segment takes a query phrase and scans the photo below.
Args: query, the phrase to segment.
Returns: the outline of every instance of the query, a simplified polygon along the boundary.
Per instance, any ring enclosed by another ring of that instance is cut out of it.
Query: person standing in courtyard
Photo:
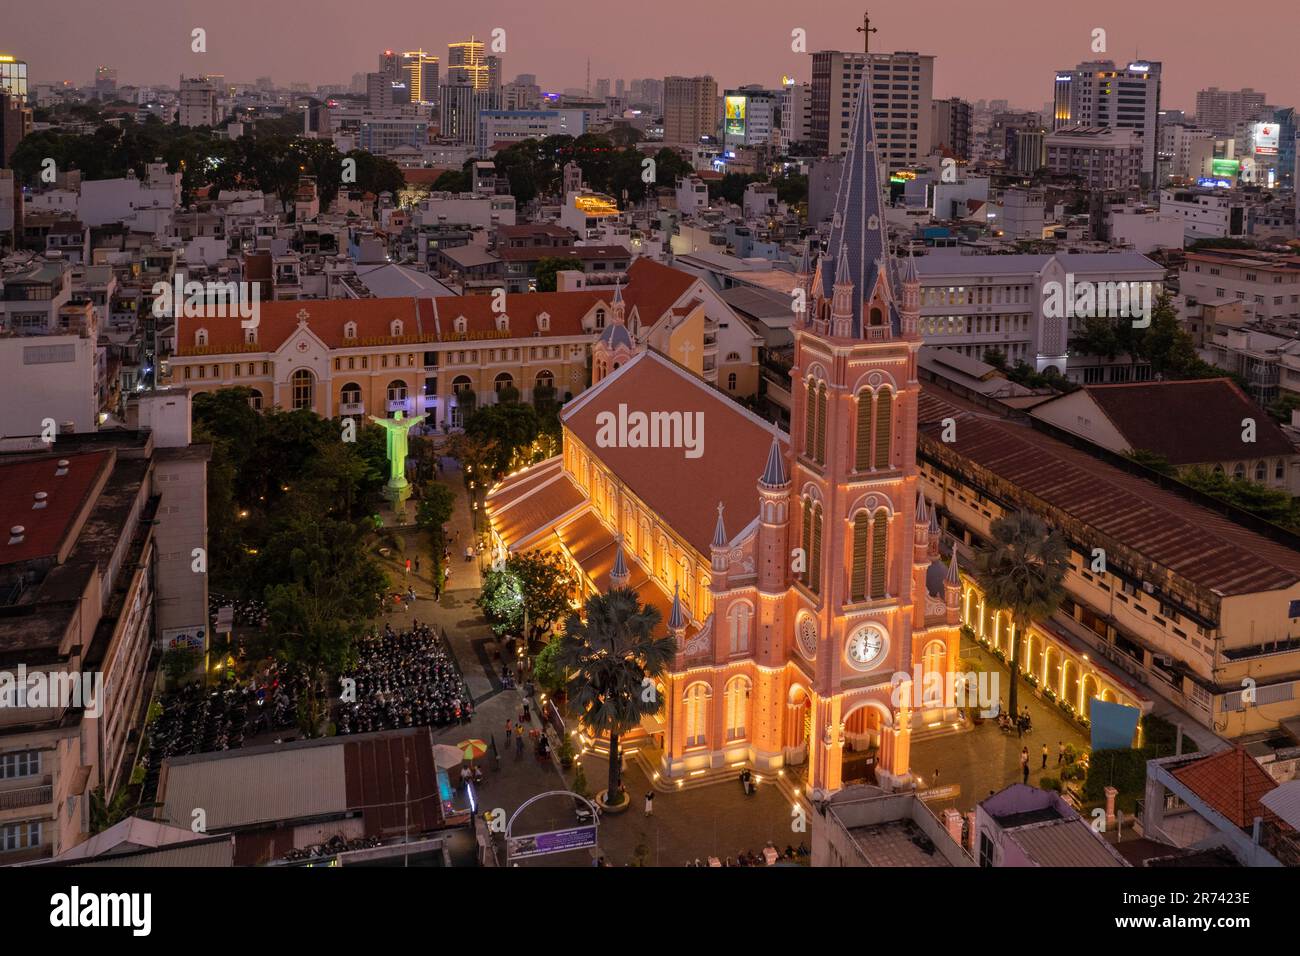
[[[1063,763],[1065,756],[1065,746],[1063,741],[1058,741],[1058,755],[1057,766],[1059,766]]]
[[[1040,769],[1046,769],[1049,755],[1049,747],[1045,742],[1042,746],[1041,755],[1042,760]]]
[[[1023,747],[1021,752],[1020,759],[1023,781],[1026,785],[1028,783],[1029,773],[1029,755],[1027,747]]]
[[[511,719],[507,718],[506,722],[505,731],[506,743],[508,748],[511,741],[513,731],[513,727]]]
[[[420,574],[420,568],[421,564],[419,555],[417,555],[414,560],[414,569],[417,576]]]
[[[647,791],[645,798],[645,805],[644,814],[647,818],[653,816],[653,811],[654,791]]]

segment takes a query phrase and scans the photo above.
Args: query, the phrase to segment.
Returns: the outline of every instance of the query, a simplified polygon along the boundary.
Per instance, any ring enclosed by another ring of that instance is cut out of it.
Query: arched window
[[[825,464],[825,456],[827,421],[827,390],[824,382],[819,384],[817,392],[817,425],[815,459],[819,464]]]
[[[707,741],[707,731],[711,690],[707,684],[697,683],[686,689],[684,700],[686,747],[704,746]]]
[[[923,671],[922,684],[923,688],[935,686],[934,682],[928,679],[930,674],[937,674],[946,679],[947,666],[947,647],[942,641],[935,640],[927,643],[922,651],[922,661]],[[941,691],[938,701],[932,701],[928,698],[923,701],[926,707],[941,707],[945,705],[944,695]],[[946,683],[944,684],[937,685],[943,687]]]
[[[726,738],[728,742],[746,739],[751,685],[749,678],[741,674],[728,681],[724,691],[725,725]]]
[[[455,333],[460,334],[465,334],[467,330],[467,319],[463,316],[458,316],[453,321],[453,328]]]
[[[261,411],[263,407],[263,396],[260,390],[256,389],[250,389],[248,398],[248,402],[251,408],[256,411]]]
[[[472,390],[472,381],[468,376],[460,375],[453,380],[452,387],[453,392],[457,394]]]
[[[1256,463],[1254,475],[1256,481],[1262,482],[1267,480],[1267,467],[1265,461],[1260,461]]]
[[[245,336],[244,340],[246,344],[256,344],[257,340],[257,331],[255,327],[245,329]]]
[[[207,345],[208,341],[208,334],[206,328],[200,328],[195,331],[195,343],[196,347],[203,347]]]
[[[689,571],[687,559],[683,557],[679,560],[677,582],[680,586],[680,591],[683,607],[689,617],[693,606],[692,581]]]
[[[801,578],[805,586],[811,587],[812,578],[810,558],[812,541],[813,507],[811,499],[805,498],[803,503],[801,529],[801,548],[803,552],[804,566],[802,571]]]
[[[348,382],[341,388],[341,402],[346,405],[353,405],[360,404],[362,400],[362,391],[359,384],[354,382]]]
[[[387,387],[387,399],[389,403],[400,402],[405,403],[408,394],[407,385],[403,380],[392,380]]]
[[[855,470],[860,471],[867,471],[871,465],[871,441],[873,414],[873,394],[870,390],[864,389],[858,394],[855,442]]]
[[[865,600],[867,591],[867,574],[869,543],[870,516],[865,510],[860,512],[854,517],[852,543],[852,557],[850,587],[850,600],[855,601]]]
[[[819,593],[821,581],[822,525],[822,508],[819,502],[813,507],[812,518],[811,549],[809,553],[810,571],[810,589],[815,593]]]
[[[886,591],[888,514],[882,507],[874,514],[872,532],[871,581],[871,598],[878,599],[885,597]]]
[[[887,469],[890,464],[890,452],[892,417],[892,391],[888,389],[881,389],[876,398],[875,446],[873,466],[877,469]]]
[[[543,370],[536,375],[535,388],[545,388],[549,389],[554,388],[554,377],[552,372],[548,370]]]
[[[395,319],[390,324],[390,335],[393,337],[399,337],[403,335],[404,326],[402,321]]]
[[[1234,478],[1240,479],[1244,479],[1245,475],[1245,465],[1239,462],[1235,467],[1233,472]]]
[[[883,313],[881,309],[877,307],[873,307],[870,311],[870,315],[869,322],[872,327],[883,325]]]
[[[606,311],[602,308],[597,308],[595,315],[595,326],[598,331],[604,329],[606,320]]]
[[[310,370],[301,367],[292,373],[291,380],[291,394],[292,406],[293,410],[312,409],[314,405],[314,377]]]
[[[357,326],[355,322],[350,321],[344,324],[344,338],[347,340],[355,340],[357,337]]]
[[[740,362],[741,358],[740,354],[734,351],[728,353],[725,360],[728,363],[733,363]]]
[[[751,625],[752,609],[748,604],[738,603],[731,608],[728,614],[730,641],[730,651],[732,655],[747,653],[749,649],[749,641]]]
[[[737,386],[737,375],[734,373],[729,373],[727,377],[727,389],[734,392]]]
[[[809,379],[806,388],[805,438],[804,445],[805,455],[811,459],[815,458],[817,411],[817,396],[815,383]]]
[[[513,378],[508,372],[502,372],[495,377],[494,384],[494,389],[498,394],[504,389],[508,387],[513,387]]]

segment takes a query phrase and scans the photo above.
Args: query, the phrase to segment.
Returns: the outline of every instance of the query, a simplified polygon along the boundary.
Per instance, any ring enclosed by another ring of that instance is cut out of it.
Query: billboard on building
[[[747,100],[746,96],[736,96],[728,95],[725,99],[725,114],[724,133],[728,137],[744,138],[746,130],[746,122]]]
[[[1211,161],[1211,176],[1214,178],[1235,178],[1240,174],[1241,162],[1235,159],[1228,159],[1216,158]]]
[[[1279,125],[1272,123],[1256,123],[1253,127],[1253,136],[1256,155],[1277,155],[1279,147]]]

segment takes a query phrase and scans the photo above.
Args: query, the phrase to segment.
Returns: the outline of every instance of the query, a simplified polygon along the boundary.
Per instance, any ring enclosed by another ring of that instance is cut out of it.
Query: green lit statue
[[[385,494],[395,510],[400,511],[411,494],[410,487],[405,475],[405,468],[408,451],[408,433],[413,426],[424,420],[426,416],[422,415],[412,418],[404,418],[404,413],[399,409],[392,419],[368,416],[376,423],[386,430],[386,452],[390,467],[390,477],[385,487]]]

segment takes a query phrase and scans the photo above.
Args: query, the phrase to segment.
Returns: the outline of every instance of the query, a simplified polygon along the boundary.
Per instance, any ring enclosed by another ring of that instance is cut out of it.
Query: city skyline
[[[586,87],[588,57],[591,79],[712,73],[720,87],[752,83],[778,85],[783,75],[808,79],[810,56],[791,51],[793,29],[806,30],[806,51],[860,49],[860,10],[857,5],[791,12],[767,0],[746,6],[746,16],[722,39],[684,19],[695,7],[672,0],[652,20],[628,10],[642,40],[624,52],[604,43],[610,11],[588,0],[579,0],[565,9],[572,27],[539,8],[498,1],[439,13],[436,26],[418,27],[422,7],[411,0],[393,0],[374,15],[341,31],[333,28],[354,11],[349,4],[331,0],[318,5],[319,18],[305,23],[294,9],[234,0],[218,20],[199,4],[150,4],[146,21],[88,0],[72,0],[60,31],[49,31],[32,9],[10,14],[4,51],[28,61],[33,82],[89,84],[99,63],[118,69],[120,84],[174,85],[178,76],[209,72],[243,83],[269,74],[278,84],[348,85],[354,73],[372,71],[378,51],[416,42],[442,58],[447,43],[473,35],[489,41],[494,28],[505,28],[504,77],[533,72],[548,90]],[[1117,63],[1147,57],[1164,63],[1162,107],[1192,111],[1197,90],[1212,86],[1264,90],[1271,104],[1284,105],[1300,100],[1300,82],[1289,67],[1284,44],[1300,25],[1300,9],[1279,11],[1270,30],[1259,36],[1208,34],[1199,18],[1173,22],[1155,10],[1108,0],[1083,10],[1054,11],[1049,32],[1029,31],[1032,43],[1017,45],[1011,25],[1036,16],[1036,6],[1023,0],[993,0],[977,9],[952,11],[937,23],[903,11],[884,9],[872,14],[876,50],[914,50],[936,57],[935,96],[1010,100],[1013,105],[1036,108],[1051,98],[1051,72],[1091,59],[1112,59]],[[190,52],[190,31],[199,26],[207,31],[207,54]],[[987,24],[1000,25],[1000,35],[972,44],[972,33]],[[1092,52],[1093,30],[1106,30],[1106,53]],[[243,28],[254,16],[264,26],[253,33]],[[1029,77],[1042,77],[1041,93],[1026,84]]]

